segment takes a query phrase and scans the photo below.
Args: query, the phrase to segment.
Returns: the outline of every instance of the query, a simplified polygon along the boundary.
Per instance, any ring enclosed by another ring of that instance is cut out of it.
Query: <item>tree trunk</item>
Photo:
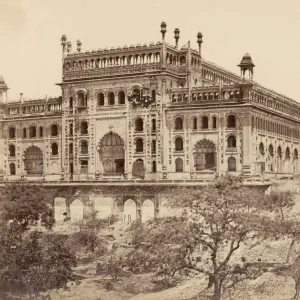
[[[295,242],[295,239],[293,239],[290,245],[287,256],[286,261],[286,263],[289,263],[290,256],[292,251],[292,248]]]
[[[214,294],[212,300],[221,300],[221,286],[219,278],[216,276],[215,275],[214,286]]]
[[[296,283],[295,286],[295,291],[296,289],[295,294],[293,300],[298,300],[299,298],[300,291],[300,287],[299,283]]]

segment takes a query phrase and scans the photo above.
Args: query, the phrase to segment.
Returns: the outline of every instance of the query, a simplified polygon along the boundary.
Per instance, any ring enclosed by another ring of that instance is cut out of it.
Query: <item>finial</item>
[[[113,125],[109,125],[109,127],[110,133],[112,131],[113,127]]]
[[[163,21],[161,24],[161,29],[162,37],[163,41],[165,37],[165,34],[167,30],[166,31],[167,24]]]
[[[176,43],[176,49],[178,49],[178,41],[180,37],[180,31],[177,27],[174,31],[174,36]]]
[[[82,43],[78,38],[77,43],[77,49],[78,53],[80,53],[82,44]]]
[[[201,57],[201,45],[203,41],[203,39],[202,41],[203,36],[201,32],[198,32],[197,37],[197,42],[199,46],[199,54]]]
[[[67,44],[67,51],[69,54],[72,48],[72,45],[70,41],[68,41]]]
[[[64,35],[66,34],[62,35],[61,40],[61,44],[63,48],[65,48],[67,39],[66,35]]]

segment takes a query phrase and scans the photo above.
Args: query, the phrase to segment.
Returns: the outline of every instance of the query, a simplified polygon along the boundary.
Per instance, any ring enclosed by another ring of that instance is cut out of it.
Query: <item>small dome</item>
[[[96,53],[97,52],[96,49],[92,49],[91,52],[92,53]]]
[[[153,43],[152,41],[150,44],[150,47],[154,47],[155,45],[154,41]]]
[[[128,47],[129,46],[125,45],[124,44],[123,49],[128,49]]]
[[[139,42],[136,47],[137,48],[141,48],[141,44]]]
[[[109,50],[106,46],[106,48],[104,48],[104,52],[109,52]]]
[[[131,49],[135,48],[135,46],[131,44],[129,47]]]
[[[124,144],[122,139],[116,133],[110,132],[111,133],[107,133],[103,138],[101,142],[101,146],[123,146]]]
[[[119,45],[117,48],[118,51],[121,51],[122,49]]]
[[[103,50],[104,49],[100,48],[96,51],[99,52],[103,52]]]
[[[156,44],[157,45],[161,45],[162,44],[159,40]]]
[[[146,42],[143,46],[143,48],[147,48],[148,46]]]
[[[115,49],[116,48],[112,47],[111,46],[110,51],[115,51]]]
[[[239,66],[241,67],[244,66],[249,66],[253,67],[255,66],[249,53],[246,53],[243,57],[241,61]]]
[[[90,54],[90,50],[88,50],[90,49],[86,50],[85,54],[86,52],[86,54]]]

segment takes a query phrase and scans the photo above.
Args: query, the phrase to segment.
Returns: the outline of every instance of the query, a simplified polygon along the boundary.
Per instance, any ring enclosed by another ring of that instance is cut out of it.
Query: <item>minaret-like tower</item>
[[[174,31],[174,35],[176,46],[177,51],[178,49],[178,41],[180,37],[180,31],[177,27]]]
[[[253,80],[253,69],[255,66],[253,62],[249,53],[246,53],[243,57],[239,65],[238,66],[240,67],[241,71],[241,78],[244,79],[245,79],[245,75],[246,71],[249,71],[249,80]]]

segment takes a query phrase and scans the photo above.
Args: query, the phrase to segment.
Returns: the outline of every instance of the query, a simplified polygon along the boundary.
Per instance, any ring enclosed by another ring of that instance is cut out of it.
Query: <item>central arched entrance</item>
[[[117,133],[109,132],[104,136],[100,142],[99,147],[100,160],[101,160],[103,166],[103,170],[104,174],[111,175],[120,175],[124,173],[125,157],[125,153],[124,142],[121,137]]]
[[[42,176],[43,172],[43,154],[41,149],[35,146],[31,146],[25,151],[24,156],[24,169],[27,173],[27,175],[36,176]]]
[[[216,148],[215,144],[211,141],[206,139],[204,139],[197,142],[194,147],[194,153],[193,151],[194,157],[194,164],[196,171],[206,170],[208,169],[212,170],[216,170]]]

